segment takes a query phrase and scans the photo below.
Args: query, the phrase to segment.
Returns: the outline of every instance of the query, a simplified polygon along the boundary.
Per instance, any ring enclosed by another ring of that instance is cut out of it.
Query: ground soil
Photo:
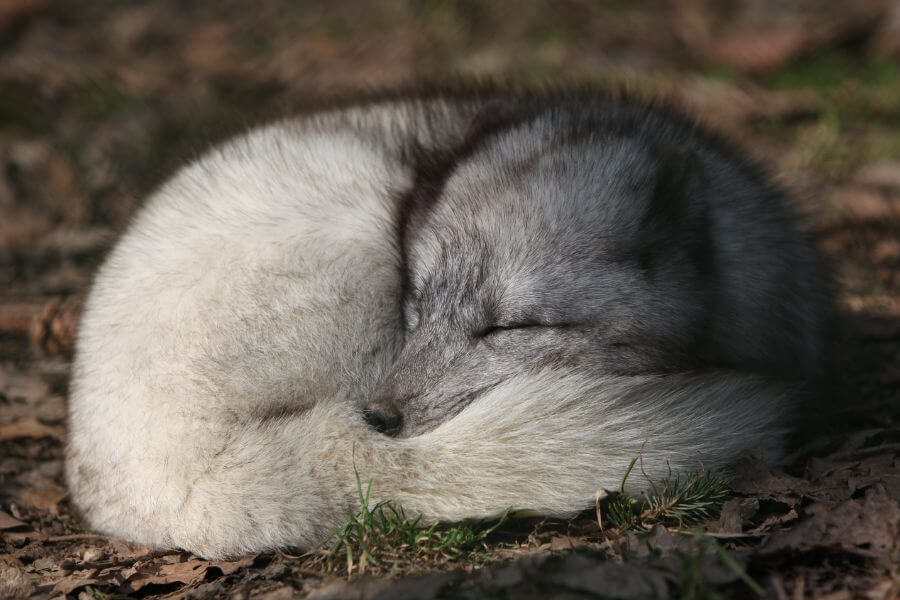
[[[900,3],[889,0],[855,2],[744,0],[726,5],[709,0],[495,3],[394,0],[386,2],[186,2],[5,0],[0,6],[0,598],[105,597],[536,598],[754,597],[799,598],[895,598],[900,590],[900,147]],[[476,555],[439,557],[395,569],[388,575],[322,573],[321,563],[283,551],[219,563],[133,546],[89,532],[69,502],[62,474],[68,368],[78,311],[92,274],[147,192],[212,141],[274,116],[300,111],[326,96],[426,79],[443,81],[456,76],[497,78],[528,84],[565,81],[626,87],[638,93],[668,97],[746,148],[794,198],[835,273],[837,353],[830,390],[805,408],[792,439],[792,456],[778,469],[748,462],[736,471],[731,498],[700,535],[660,525],[643,534],[599,530],[594,512],[570,522],[516,521],[490,537]]]

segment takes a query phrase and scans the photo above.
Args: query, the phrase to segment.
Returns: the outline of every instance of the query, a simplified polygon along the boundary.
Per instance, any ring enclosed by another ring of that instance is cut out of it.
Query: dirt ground
[[[900,140],[900,3],[895,0],[737,0],[494,2],[417,0],[209,2],[110,0],[77,2],[3,0],[0,4],[0,598],[72,597],[259,598],[700,598],[733,597],[900,598]],[[626,87],[639,93],[667,96],[745,147],[796,200],[833,268],[839,314],[833,394],[804,409],[793,440],[793,453],[779,470],[748,462],[736,470],[730,498],[700,534],[658,526],[643,534],[598,529],[593,511],[571,522],[517,521],[492,534],[477,552],[395,569],[391,576],[324,574],[319,563],[285,551],[214,563],[176,552],[157,552],[90,533],[70,505],[62,475],[68,363],[79,303],[105,253],[147,192],[211,142],[274,116],[296,112],[330,94],[455,76],[497,78],[518,83],[573,82]]]

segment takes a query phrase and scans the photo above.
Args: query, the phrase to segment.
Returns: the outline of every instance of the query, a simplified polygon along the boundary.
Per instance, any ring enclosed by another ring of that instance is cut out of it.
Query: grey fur
[[[590,505],[597,488],[617,486],[630,460],[640,454],[651,478],[698,466],[723,467],[748,450],[777,458],[790,405],[820,378],[827,302],[821,267],[777,192],[727,146],[665,111],[592,93],[517,94],[482,92],[398,97],[280,122],[231,140],[182,170],[149,199],[98,273],[81,321],[71,387],[67,476],[73,500],[94,528],[143,544],[185,548],[209,557],[322,542],[356,502],[356,472],[373,483],[374,499],[393,499],[428,522],[497,515],[510,507],[567,516]],[[403,440],[379,434],[362,417],[367,407],[370,422],[400,430]]]
[[[416,435],[453,416],[485,390],[522,371],[550,366],[584,368],[599,375],[627,375],[730,368],[794,382],[797,388],[815,389],[822,376],[828,302],[822,265],[777,191],[722,143],[661,112],[617,101],[556,102],[506,110],[506,125],[486,136],[449,168],[439,192],[414,206],[407,237],[406,345],[369,406],[376,420],[392,422],[401,435]]]

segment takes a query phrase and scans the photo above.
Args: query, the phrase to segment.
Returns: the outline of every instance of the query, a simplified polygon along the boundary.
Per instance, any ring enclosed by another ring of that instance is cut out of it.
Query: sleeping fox
[[[776,459],[796,398],[815,392],[823,376],[829,301],[823,267],[779,192],[737,152],[676,113],[638,101],[592,92],[508,92],[483,89],[401,95],[281,121],[230,140],[184,168],[150,197],[99,271],[81,321],[71,386],[67,475],[73,499],[94,528],[138,543],[186,549],[211,559],[284,546],[311,546],[325,541],[356,499],[356,475],[372,483],[374,499],[391,499],[428,522],[495,516],[512,507],[557,517],[590,507],[597,489],[617,487],[630,461],[639,454],[650,479],[681,470],[726,465],[748,450]]]

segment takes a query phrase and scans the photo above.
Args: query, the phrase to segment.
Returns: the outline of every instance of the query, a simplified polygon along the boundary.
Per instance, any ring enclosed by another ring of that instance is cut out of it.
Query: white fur
[[[393,193],[411,184],[412,175],[390,146],[371,131],[403,131],[404,119],[374,110],[272,125],[231,142],[183,170],[147,203],[100,271],[82,318],[72,384],[68,477],[73,498],[95,529],[152,546],[179,547],[213,558],[289,545],[310,546],[324,541],[356,502],[355,467],[363,481],[372,480],[375,499],[391,499],[430,521],[492,516],[514,507],[552,515],[568,515],[590,506],[597,488],[618,486],[630,460],[639,454],[650,477],[699,466],[721,467],[746,450],[777,454],[783,390],[774,384],[736,373],[600,378],[568,369],[525,373],[500,385],[431,432],[411,439],[390,439],[367,427],[358,411],[399,349],[398,260],[393,240]],[[636,492],[643,478],[631,477]]]

